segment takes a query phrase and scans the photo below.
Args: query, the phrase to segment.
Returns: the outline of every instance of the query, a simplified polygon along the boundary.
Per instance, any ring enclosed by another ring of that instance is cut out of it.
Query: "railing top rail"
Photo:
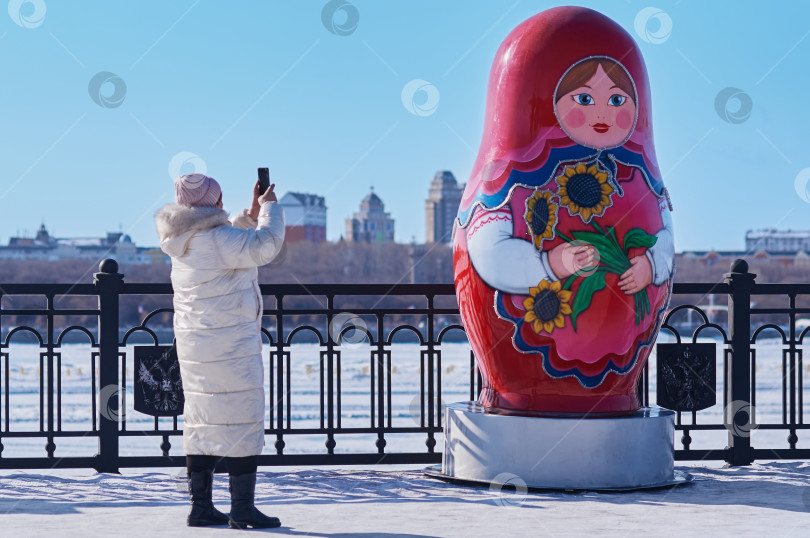
[[[263,295],[339,295],[455,295],[455,288],[452,284],[276,284],[265,283],[259,285]],[[0,295],[94,295],[98,293],[97,287],[92,284],[80,284],[24,283],[4,284],[0,283]],[[750,292],[754,295],[810,295],[810,283],[788,283],[784,284],[756,283]],[[713,283],[675,283],[673,289],[674,294],[727,294],[731,292],[730,286],[722,281]],[[170,283],[137,283],[125,282],[122,286],[121,295],[159,294],[171,295],[173,291]]]
[[[679,283],[675,282],[673,286],[673,294],[694,294],[713,295],[726,294],[730,293],[730,286],[724,282],[706,283]]]
[[[335,296],[354,295],[455,295],[455,288],[453,284],[260,284],[260,291],[266,296],[278,295],[292,296],[297,295],[331,295]],[[165,283],[124,283],[121,290],[121,294],[172,294],[171,284]]]
[[[788,295],[792,294],[801,295],[806,295],[810,294],[810,283],[806,284],[796,283],[756,283],[751,292],[752,295]]]
[[[342,296],[349,295],[430,295],[439,296],[456,294],[454,284],[274,284],[266,283],[259,286],[263,294],[268,296],[277,295],[293,296],[300,295]],[[97,295],[98,289],[94,284],[42,283],[24,283],[4,284],[0,283],[0,295]],[[756,283],[751,290],[751,295],[810,295],[810,283],[787,283],[783,284],[765,283]],[[693,283],[675,283],[672,290],[676,294],[690,294],[723,295],[731,292],[730,285],[724,282],[706,283]],[[121,295],[161,294],[170,295],[174,292],[169,282],[156,283],[138,283],[124,282],[121,289]]]
[[[98,295],[98,288],[92,284],[53,284],[31,283],[16,283],[14,284],[0,284],[0,295]]]
[[[173,293],[173,289],[171,284],[166,282],[156,283],[133,283],[125,281],[121,287],[121,294],[128,295],[166,294],[171,296]]]
[[[810,295],[810,283],[755,283],[751,290],[751,295]],[[731,293],[731,289],[730,285],[724,282],[717,282],[715,283],[674,283],[673,290],[673,294],[695,294],[718,295],[726,295]]]

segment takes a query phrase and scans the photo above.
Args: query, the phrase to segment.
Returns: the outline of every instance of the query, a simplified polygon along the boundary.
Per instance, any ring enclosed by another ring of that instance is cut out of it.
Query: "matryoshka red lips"
[[[604,123],[597,123],[592,125],[592,128],[598,133],[603,134],[607,132],[610,128],[610,126]]]

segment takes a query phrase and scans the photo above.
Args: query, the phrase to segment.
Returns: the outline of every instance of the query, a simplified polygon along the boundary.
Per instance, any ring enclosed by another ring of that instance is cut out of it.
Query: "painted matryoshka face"
[[[600,63],[591,78],[582,85],[559,98],[555,105],[555,110],[561,126],[568,136],[579,144],[597,149],[606,149],[616,147],[624,143],[632,133],[636,119],[636,105],[632,96],[617,86],[605,72]]]

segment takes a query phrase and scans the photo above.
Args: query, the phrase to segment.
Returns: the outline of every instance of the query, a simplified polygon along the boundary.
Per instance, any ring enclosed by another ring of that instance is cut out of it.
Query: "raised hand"
[[[268,188],[263,195],[260,196],[258,200],[260,204],[267,202],[274,202],[278,201],[276,196],[274,192],[275,185],[273,182]]]
[[[253,220],[257,220],[259,213],[261,204],[259,201],[260,193],[259,195],[260,188],[260,184],[258,180],[253,187],[253,195],[251,207],[249,214]]]
[[[260,183],[257,181],[253,189],[253,200],[249,214],[253,220],[257,220],[259,213],[262,204],[268,201],[276,202],[277,198],[274,192],[275,184],[271,184],[264,194],[260,195]]]

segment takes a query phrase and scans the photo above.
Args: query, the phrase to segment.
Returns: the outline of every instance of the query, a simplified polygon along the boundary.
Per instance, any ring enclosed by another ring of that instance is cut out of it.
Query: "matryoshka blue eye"
[[[608,102],[609,105],[613,106],[617,106],[617,107],[622,105],[626,102],[627,98],[627,97],[616,94],[616,95],[611,96]]]
[[[580,93],[582,94],[577,94],[572,96],[574,101],[579,104],[587,106],[589,105],[593,105],[594,101],[590,94],[584,93]]]

